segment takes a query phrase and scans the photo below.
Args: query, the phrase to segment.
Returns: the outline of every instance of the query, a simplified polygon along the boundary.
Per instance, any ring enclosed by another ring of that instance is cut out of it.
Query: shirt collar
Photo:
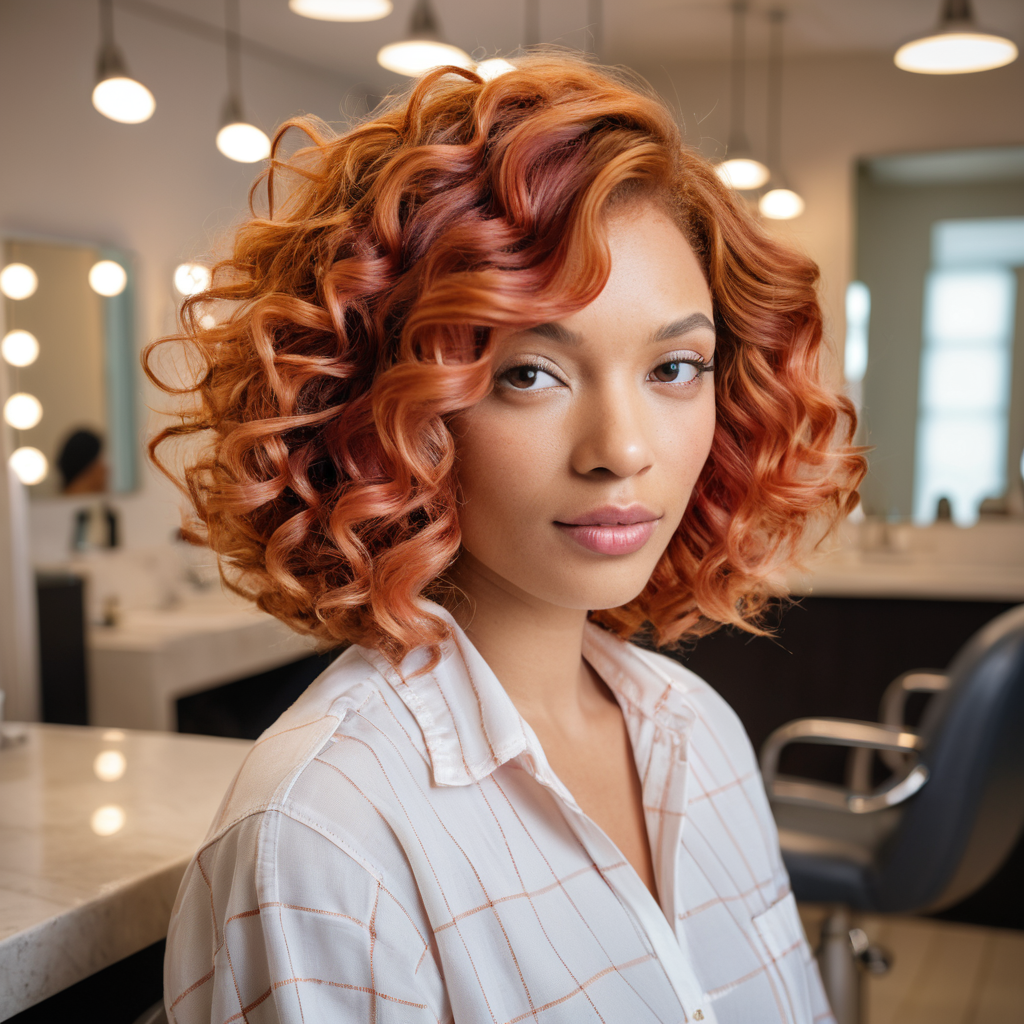
[[[397,668],[376,650],[359,647],[359,653],[387,680],[415,717],[423,734],[436,785],[461,786],[479,782],[505,763],[526,752],[539,767],[547,763],[532,730],[519,713],[497,677],[448,612],[434,604],[429,610],[447,621],[452,634],[441,646],[441,659],[430,671],[420,672],[430,659],[426,649],[413,650]],[[584,636],[583,655],[616,694],[628,715],[631,709],[668,731],[685,736],[692,726],[694,714],[686,704],[682,693],[644,652],[628,644],[598,626],[588,622]]]

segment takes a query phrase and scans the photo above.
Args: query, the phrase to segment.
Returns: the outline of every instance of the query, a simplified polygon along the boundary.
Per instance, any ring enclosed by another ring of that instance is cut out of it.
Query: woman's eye
[[[550,374],[536,366],[524,365],[514,367],[501,374],[500,379],[509,386],[518,390],[540,390],[560,386],[560,382]]]
[[[676,361],[670,361],[661,364],[652,371],[649,378],[661,383],[689,383],[698,377],[702,368],[690,362]]]

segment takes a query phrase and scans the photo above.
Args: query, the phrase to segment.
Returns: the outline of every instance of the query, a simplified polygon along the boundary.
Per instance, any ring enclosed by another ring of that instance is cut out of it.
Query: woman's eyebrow
[[[543,323],[529,328],[527,333],[538,334],[550,340],[573,346],[578,346],[582,340],[580,335],[557,323]]]
[[[652,337],[652,343],[658,343],[678,337],[699,329],[705,329],[715,333],[714,323],[704,314],[697,312],[663,326]],[[557,323],[540,323],[529,328],[527,333],[534,333],[553,341],[572,346],[578,346],[582,340],[580,335]]]
[[[652,336],[652,342],[657,343],[672,339],[689,333],[695,330],[702,329],[710,330],[714,335],[715,329],[713,322],[703,313],[697,312],[686,317],[663,326]]]

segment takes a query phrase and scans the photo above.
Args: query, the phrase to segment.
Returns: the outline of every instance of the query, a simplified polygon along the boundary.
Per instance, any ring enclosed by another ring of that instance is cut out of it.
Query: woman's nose
[[[588,395],[582,403],[581,414],[576,418],[571,459],[574,471],[582,475],[609,474],[621,478],[627,478],[648,469],[654,460],[651,438],[654,425],[650,420],[653,411],[639,394],[634,394],[630,388],[608,386]]]

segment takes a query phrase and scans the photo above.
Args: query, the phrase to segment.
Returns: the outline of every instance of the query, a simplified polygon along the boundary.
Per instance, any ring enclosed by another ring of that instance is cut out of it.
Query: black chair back
[[[921,729],[928,742],[921,758],[931,773],[927,784],[907,805],[899,825],[884,847],[867,878],[872,903],[878,911],[937,910],[956,903],[984,883],[1000,866],[1024,829],[1024,608],[1023,604],[997,617],[975,634],[949,666],[950,689],[931,698]]]

